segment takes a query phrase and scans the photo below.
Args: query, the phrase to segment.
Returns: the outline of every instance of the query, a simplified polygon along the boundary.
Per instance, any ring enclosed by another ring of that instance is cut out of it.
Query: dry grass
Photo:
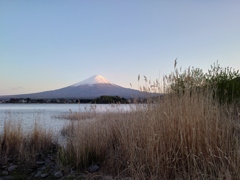
[[[65,129],[67,137],[67,144],[59,153],[60,160],[64,165],[75,166],[80,169],[84,168],[93,163],[97,163],[101,166],[101,170],[107,174],[111,174],[117,177],[124,176],[128,176],[138,179],[238,179],[240,176],[240,144],[239,111],[236,107],[229,105],[221,105],[212,98],[212,90],[201,92],[192,88],[191,91],[184,90],[184,93],[170,93],[159,99],[153,104],[146,104],[146,106],[135,111],[116,113],[107,113],[97,118],[99,120],[87,123],[80,121],[73,122]]]
[[[85,120],[92,119],[96,117],[96,112],[73,112],[71,110],[69,114],[65,114],[54,116],[54,118],[59,119],[75,120]]]
[[[27,133],[22,130],[21,126],[21,122],[17,123],[14,123],[10,121],[5,121],[4,124],[4,130],[2,134],[0,134],[0,162],[5,163],[6,163],[9,158],[16,162],[22,162],[27,164],[29,163],[33,163],[35,159],[37,153],[45,153],[53,150],[56,146],[56,140],[53,135],[51,131],[48,131],[42,127],[35,123],[34,129],[31,132]]]
[[[102,109],[97,109],[97,105],[96,104],[92,104],[88,107],[89,108],[85,107],[83,112],[81,109],[79,111],[75,111],[69,110],[69,113],[66,114],[56,115],[52,117],[58,119],[75,120],[90,120],[95,119],[100,116],[105,112],[114,113],[114,110],[118,113],[122,111],[121,105],[123,104],[118,103],[116,104],[108,104],[107,106],[100,108]],[[131,106],[128,107],[131,108]]]

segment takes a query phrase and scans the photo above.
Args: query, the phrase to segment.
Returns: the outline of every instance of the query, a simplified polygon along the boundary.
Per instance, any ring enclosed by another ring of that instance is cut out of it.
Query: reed
[[[179,78],[181,74],[177,71],[163,80],[164,84],[165,95],[154,99],[154,103],[148,103],[133,111],[114,113],[107,113],[96,118],[98,120],[90,122],[76,121],[70,123],[67,135],[67,141],[66,146],[59,151],[59,158],[63,165],[75,166],[79,169],[83,169],[92,164],[100,164],[102,172],[120,177],[131,177],[135,179],[238,179],[240,176],[240,142],[239,109],[235,106],[228,103],[220,103],[214,96],[214,88],[204,83],[203,79],[195,78],[197,74],[190,70],[183,71],[184,89],[178,88],[177,90],[172,88],[177,79],[180,83]],[[193,86],[193,82],[197,82],[197,85]],[[65,128],[66,133],[68,128]]]
[[[15,162],[29,164],[34,163],[36,156],[37,153],[48,153],[56,148],[57,144],[56,137],[55,139],[51,131],[48,131],[44,128],[35,123],[34,128],[32,131],[28,132],[24,132],[22,128],[21,127],[21,122],[16,123],[9,120],[4,122],[4,129],[2,134],[0,134],[0,162],[5,163],[10,159]]]

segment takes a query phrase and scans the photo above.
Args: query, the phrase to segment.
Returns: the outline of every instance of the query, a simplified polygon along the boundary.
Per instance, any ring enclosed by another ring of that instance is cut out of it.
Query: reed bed
[[[166,95],[149,99],[152,103],[148,103],[133,111],[114,113],[107,113],[97,117],[97,121],[86,123],[79,121],[72,122],[65,129],[67,139],[66,146],[59,151],[59,158],[63,165],[74,166],[81,170],[92,164],[98,164],[102,172],[115,176],[117,178],[126,177],[130,177],[134,179],[239,179],[240,175],[240,128],[239,124],[240,116],[240,112],[237,105],[233,103],[232,104],[219,102],[215,95],[215,89],[207,84],[199,78],[193,78],[197,71],[188,70],[184,72],[185,74],[181,77],[178,71],[165,79],[164,90]],[[179,77],[183,80],[176,92],[171,88],[173,84]]]
[[[79,111],[75,112],[70,109],[69,108],[69,112],[68,114],[64,114],[58,115],[53,116],[53,118],[59,119],[74,120],[87,120],[95,118],[97,113],[96,110],[96,105],[94,104],[93,103],[90,107],[90,108],[85,107],[83,112],[80,108]]]
[[[36,154],[43,153],[51,153],[51,151],[55,150],[57,145],[57,140],[53,135],[52,131],[48,131],[44,128],[35,123],[34,128],[32,131],[28,132],[24,132],[22,128],[21,127],[21,122],[16,123],[9,120],[4,122],[4,128],[3,133],[0,134],[0,163],[4,164],[10,160],[16,163],[23,163],[31,165],[29,164],[35,163],[36,155]]]
[[[90,112],[70,112],[69,114],[65,114],[53,116],[54,118],[59,119],[74,120],[87,120],[92,119],[96,117],[96,113]]]
[[[133,112],[124,112],[117,114],[106,114],[100,117],[98,121],[90,123],[75,122],[69,126],[70,129],[66,146],[59,154],[60,160],[64,163],[74,165],[81,169],[86,167],[94,163],[99,163],[104,172],[118,176],[130,176],[137,179],[174,179],[178,178],[187,179],[229,179],[227,178],[236,179],[240,176],[240,153],[239,134],[240,132],[238,119],[231,106],[221,106],[209,97],[202,94],[196,94],[192,95],[186,94],[180,97],[175,94],[171,94],[155,104],[149,104],[141,110]]]

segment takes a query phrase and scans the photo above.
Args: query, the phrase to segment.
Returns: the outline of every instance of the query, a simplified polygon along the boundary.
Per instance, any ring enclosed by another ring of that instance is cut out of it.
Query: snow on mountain
[[[76,87],[82,85],[91,85],[89,86],[96,84],[103,84],[114,85],[114,84],[107,80],[107,79],[100,75],[95,75],[87,79],[73,85],[70,87]]]
[[[1,98],[7,99],[14,98],[22,98],[43,99],[62,98],[66,98],[91,99],[96,98],[103,95],[116,96],[118,96],[126,98],[144,98],[149,95],[146,94],[146,93],[136,90],[128,88],[125,88],[118,85],[112,83],[105,78],[99,75],[96,75],[73,85],[54,90],[41,92],[38,93],[26,94],[8,96],[4,96],[0,97]]]

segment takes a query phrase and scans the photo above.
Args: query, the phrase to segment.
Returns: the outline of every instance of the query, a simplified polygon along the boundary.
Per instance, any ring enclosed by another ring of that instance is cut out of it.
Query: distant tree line
[[[60,104],[69,103],[89,103],[93,100],[91,99],[68,99],[62,98],[56,99],[58,98],[50,99],[39,99],[23,98],[12,98],[8,101],[5,101],[5,103],[62,103]]]
[[[114,103],[127,104],[129,103],[127,99],[119,97],[120,96],[101,96],[97,98],[93,100],[92,99],[92,103],[101,104],[109,104]]]
[[[3,102],[5,103],[55,103],[64,104],[85,103],[107,104],[116,103],[127,104],[129,103],[127,99],[119,97],[120,96],[100,96],[100,97],[93,99],[68,99],[62,98],[44,99],[40,99],[22,98],[11,98],[10,100],[6,101]]]

